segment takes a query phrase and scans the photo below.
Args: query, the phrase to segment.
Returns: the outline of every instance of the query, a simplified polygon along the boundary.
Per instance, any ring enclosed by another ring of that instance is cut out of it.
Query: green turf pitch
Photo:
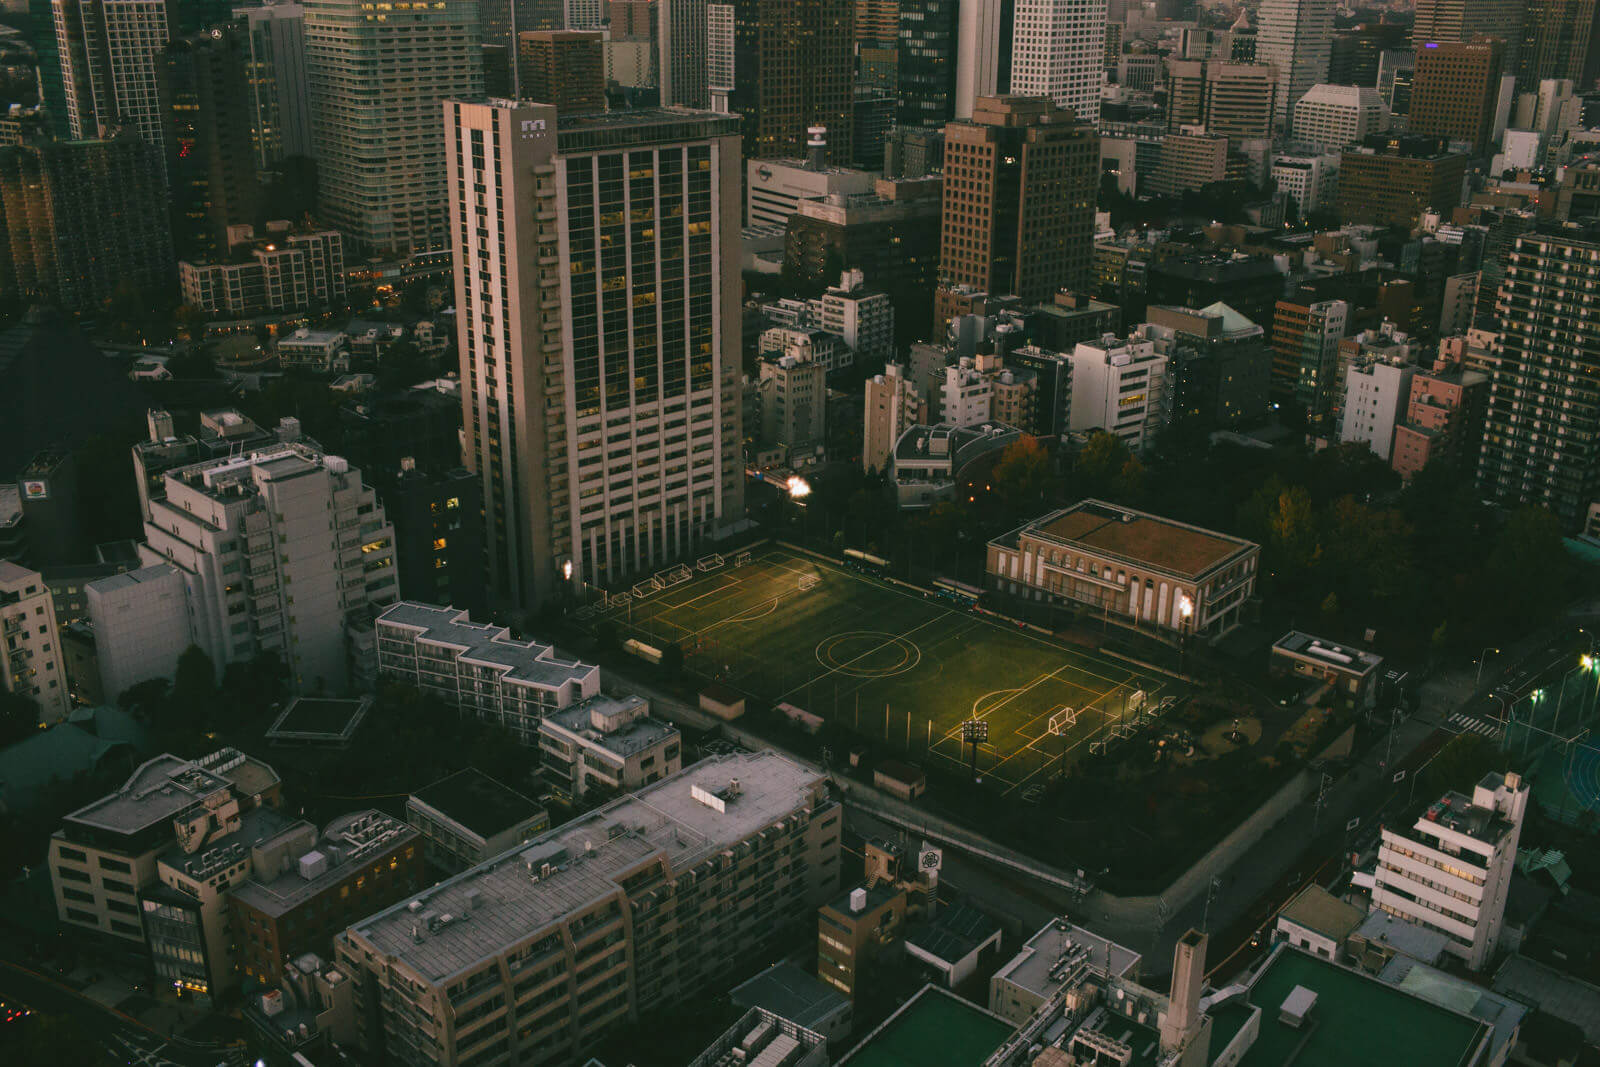
[[[691,668],[769,702],[787,702],[899,749],[909,758],[954,766],[970,757],[960,738],[960,723],[975,716],[989,722],[989,737],[979,753],[979,773],[1005,792],[1039,785],[1118,731],[1131,732],[1139,718],[1127,705],[1133,692],[1143,690],[1150,708],[1171,691],[1171,680],[1093,653],[1063,646],[1032,632],[955,605],[783,549],[767,549],[743,567],[722,567],[606,612],[627,634],[656,645],[678,641]],[[1076,722],[1054,736],[1047,727],[1053,714],[1064,708],[1077,709]]]

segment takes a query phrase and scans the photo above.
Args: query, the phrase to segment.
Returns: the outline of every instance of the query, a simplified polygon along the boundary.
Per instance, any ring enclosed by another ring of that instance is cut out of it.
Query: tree
[[[1118,436],[1102,431],[1094,431],[1078,454],[1074,466],[1074,491],[1083,496],[1110,497],[1115,494],[1119,478],[1123,477],[1129,461],[1133,458],[1128,446]]]
[[[4,747],[33,735],[38,727],[38,707],[33,701],[0,688],[0,747]]]
[[[1570,595],[1568,584],[1573,567],[1564,547],[1562,526],[1555,516],[1544,508],[1529,506],[1513,512],[1503,526],[1485,563],[1483,600],[1504,623],[1507,629],[1518,629],[1547,620]]]
[[[1033,437],[1024,435],[1006,447],[991,474],[990,483],[997,502],[1008,520],[1040,514],[1045,508],[1045,502],[1054,482],[1054,467],[1050,453]]]
[[[37,1014],[22,1020],[8,1024],[7,1029],[17,1032],[7,1037],[7,1061],[20,1064],[51,1064],[55,1067],[107,1067],[118,1062],[83,1026],[65,1014]]]

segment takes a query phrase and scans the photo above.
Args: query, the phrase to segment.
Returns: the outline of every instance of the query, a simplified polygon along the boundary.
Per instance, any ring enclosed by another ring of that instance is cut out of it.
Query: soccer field
[[[1152,721],[1163,697],[1176,694],[1172,680],[1087,651],[1069,647],[947,601],[783,549],[769,546],[738,566],[731,556],[715,569],[678,572],[681,580],[591,615],[590,623],[612,618],[624,634],[655,646],[679,642],[689,668],[771,703],[788,703],[896,748],[913,760],[955,768],[971,759],[962,739],[962,722],[976,718],[989,723],[989,737],[979,750],[978,773],[1003,791],[1029,791],[1091,751]]]

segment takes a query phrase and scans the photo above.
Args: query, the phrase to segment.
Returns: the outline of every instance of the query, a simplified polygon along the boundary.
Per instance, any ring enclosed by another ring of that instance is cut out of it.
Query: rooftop
[[[1001,931],[998,921],[968,904],[961,902],[940,910],[935,920],[907,933],[905,941],[939,960],[952,963],[965,959]]]
[[[1282,943],[1244,994],[1261,1012],[1259,1035],[1239,1063],[1239,1067],[1342,1067],[1354,1064],[1404,1064],[1408,1067],[1464,1067],[1477,1062],[1489,1034],[1489,1025],[1359,973],[1322,960]],[[1297,1028],[1280,1019],[1280,1008],[1297,986],[1317,995],[1309,1026]]]
[[[1382,657],[1370,652],[1350,646],[1345,646],[1296,630],[1291,630],[1273,644],[1273,653],[1282,652],[1303,659],[1311,660],[1330,669],[1352,672],[1365,676],[1378,668],[1383,662]]]
[[[1501,1061],[1500,1051],[1509,1045],[1530,1008],[1466,980],[1451,975],[1406,956],[1396,956],[1379,975],[1382,981],[1439,1006],[1487,1023],[1492,1028],[1491,1061]]]
[[[412,799],[457,822],[473,833],[486,840],[542,814],[543,810],[535,802],[473,767],[467,767],[414,792]]]
[[[785,960],[773,965],[732,990],[731,997],[735,1004],[762,1008],[806,1028],[816,1030],[825,1029],[829,1020],[850,1006],[849,998],[792,962]]]
[[[299,697],[291,701],[264,734],[270,740],[333,741],[347,741],[359,726],[372,704],[372,698],[346,699]]]
[[[895,446],[896,461],[946,461],[958,468],[969,456],[967,451],[977,445],[976,452],[987,452],[990,448],[1003,446],[1019,435],[1020,431],[999,422],[990,422],[980,426],[957,427],[946,424],[912,426],[902,433]]]
[[[854,887],[845,891],[823,905],[824,908],[840,916],[863,915],[870,914],[888,902],[904,894],[892,884],[886,883],[867,887]],[[866,895],[864,908],[859,912],[853,911],[850,905],[850,898],[857,890],[863,888]]]
[[[403,600],[387,608],[379,617],[378,622],[406,627],[417,631],[419,639],[458,650],[465,661],[505,669],[505,677],[552,688],[587,678],[599,668],[575,660],[567,661],[558,657],[554,646],[512,639],[508,628],[471,622],[467,611]]]
[[[533,937],[575,910],[620,894],[618,879],[653,858],[663,859],[671,872],[682,871],[796,813],[811,810],[825,779],[771,750],[712,758],[592,811],[521,846],[428,889],[408,903],[397,905],[353,925],[349,932],[429,982],[438,983]],[[418,913],[460,916],[457,921],[418,930]],[[736,795],[728,796],[733,779],[742,784]]]
[[[1424,811],[1417,824],[1419,830],[1424,823],[1433,823],[1487,844],[1494,844],[1513,828],[1495,809],[1475,805],[1470,797],[1455,791],[1449,791]]]
[[[1359,908],[1338,898],[1313,882],[1295,896],[1279,913],[1279,917],[1337,942],[1342,942],[1363,923],[1365,913]],[[1387,915],[1375,911],[1373,915]]]
[[[343,815],[331,821],[315,839],[312,849],[291,851],[282,869],[269,879],[262,871],[233,890],[234,898],[270,916],[281,916],[350,877],[377,856],[388,853],[418,836],[417,831],[403,822],[373,809]],[[277,836],[312,830],[308,823],[300,822],[282,828]]]
[[[1010,961],[1002,967],[996,976],[1046,999],[1062,986],[1067,975],[1079,968],[1097,970],[1118,977],[1136,974],[1141,958],[1140,954],[1085,929],[1058,919],[1037,932]]]
[[[980,1067],[1011,1034],[1013,1027],[1004,1020],[940,988],[928,984],[838,1062],[841,1067],[906,1067],[924,1064],[938,1064],[942,1067]]]
[[[1352,934],[1372,944],[1392,947],[1397,953],[1428,963],[1435,963],[1443,957],[1450,940],[1446,934],[1394,916],[1379,910],[1373,910]]]
[[[184,760],[167,753],[143,763],[118,790],[66,816],[68,822],[122,834],[131,834],[175,817],[213,793],[235,786],[243,793],[256,794],[279,782],[272,769],[232,749],[223,749],[199,761]]]
[[[1253,542],[1089,498],[1024,525],[1018,532],[1188,578],[1196,578],[1230,560],[1257,549]]]

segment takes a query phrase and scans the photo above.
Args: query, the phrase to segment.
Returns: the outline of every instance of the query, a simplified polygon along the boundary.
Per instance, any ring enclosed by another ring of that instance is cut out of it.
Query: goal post
[[[741,567],[753,562],[753,553],[749,550],[737,552],[732,563],[736,567]]]
[[[713,553],[699,559],[696,564],[697,569],[702,572],[709,572],[722,568],[725,564],[725,560],[723,556],[717,553]]]
[[[1079,712],[1075,708],[1068,706],[1061,706],[1052,712],[1048,721],[1048,733],[1055,735],[1060,735],[1077,724]]]

